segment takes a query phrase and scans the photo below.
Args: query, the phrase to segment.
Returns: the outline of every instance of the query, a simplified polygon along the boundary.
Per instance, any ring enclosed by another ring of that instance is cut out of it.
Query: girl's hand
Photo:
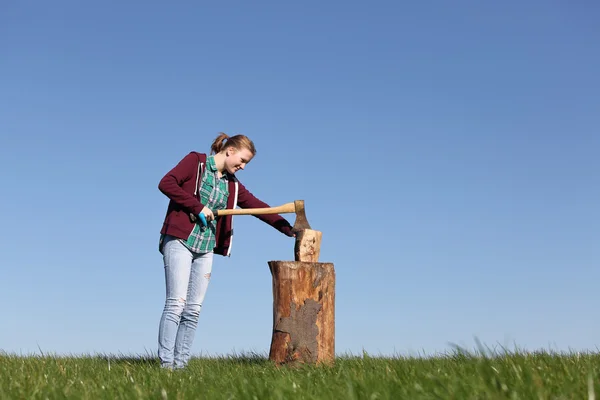
[[[201,212],[205,217],[206,219],[206,221],[211,221],[215,219],[213,212],[208,207],[204,207]]]
[[[189,214],[191,222],[196,223],[200,222],[202,226],[207,226],[207,222],[215,219],[213,212],[207,207],[204,207],[198,216],[197,216],[192,213]]]

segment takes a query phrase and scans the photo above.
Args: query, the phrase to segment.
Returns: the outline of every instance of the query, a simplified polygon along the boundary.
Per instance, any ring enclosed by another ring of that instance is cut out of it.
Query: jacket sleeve
[[[242,208],[261,208],[270,207],[268,204],[255,197],[250,191],[246,189],[244,185],[238,180],[239,189],[238,200],[238,205]],[[293,237],[292,227],[288,221],[279,214],[272,214],[268,215],[256,215],[255,217],[270,225],[282,233],[288,236]]]
[[[189,193],[181,187],[187,181],[196,179],[199,172],[199,160],[196,153],[192,152],[187,155],[172,169],[161,179],[158,186],[159,190],[171,200],[178,204],[184,209],[196,215],[200,213],[204,206],[192,193]],[[193,187],[196,186],[195,181]]]

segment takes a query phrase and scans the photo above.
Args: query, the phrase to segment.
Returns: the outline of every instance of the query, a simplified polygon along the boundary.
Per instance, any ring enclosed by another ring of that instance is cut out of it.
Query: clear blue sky
[[[490,347],[501,345],[529,350],[596,350],[600,342],[600,250],[600,73],[600,7],[596,2],[520,1],[488,2],[459,0],[430,2],[280,2],[4,1],[0,7],[0,138],[1,202],[0,349],[13,353],[153,353],[164,299],[164,273],[157,242],[168,200],[156,188],[161,177],[189,151],[207,151],[218,131],[247,134],[256,144],[257,156],[238,176],[254,194],[273,206],[303,198],[312,227],[323,232],[321,261],[334,263],[336,271],[336,349],[338,353],[427,354],[450,351],[452,342],[473,349],[476,338]],[[272,324],[272,294],[268,260],[293,260],[293,241],[253,217],[235,217],[236,235],[231,258],[217,257],[193,350],[194,354],[229,354],[233,352],[269,352]]]

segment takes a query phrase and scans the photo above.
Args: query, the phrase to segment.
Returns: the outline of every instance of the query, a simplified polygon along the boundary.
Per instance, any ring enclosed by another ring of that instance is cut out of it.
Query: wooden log
[[[273,331],[269,359],[279,365],[301,363],[313,364],[333,362],[335,353],[335,315],[334,311],[335,301],[335,276],[334,265],[330,263],[291,261],[268,261],[272,276],[274,304],[273,305]]]
[[[295,256],[295,261],[318,262],[320,253],[320,249],[322,236],[322,232],[310,229],[306,229],[298,232],[296,236],[294,252]]]

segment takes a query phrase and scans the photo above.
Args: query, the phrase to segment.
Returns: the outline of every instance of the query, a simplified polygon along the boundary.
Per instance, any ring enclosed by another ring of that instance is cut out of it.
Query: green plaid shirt
[[[200,189],[200,202],[213,211],[218,210],[225,209],[227,205],[227,201],[229,193],[228,186],[229,181],[225,173],[219,179],[214,157],[210,155],[207,159],[205,171],[202,177]],[[195,225],[186,242],[182,239],[182,243],[193,252],[198,253],[205,253],[212,252],[215,246],[216,240],[216,220],[208,221],[206,228],[199,220]]]

